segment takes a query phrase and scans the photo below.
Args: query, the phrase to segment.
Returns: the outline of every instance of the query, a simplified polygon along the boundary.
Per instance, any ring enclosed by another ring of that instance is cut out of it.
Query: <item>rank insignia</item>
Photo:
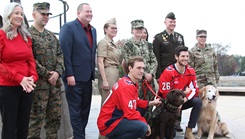
[[[178,36],[178,41],[182,42],[183,41],[181,37],[182,36]]]
[[[163,40],[166,41],[167,41],[168,35],[167,37],[165,33],[164,35],[162,35]]]

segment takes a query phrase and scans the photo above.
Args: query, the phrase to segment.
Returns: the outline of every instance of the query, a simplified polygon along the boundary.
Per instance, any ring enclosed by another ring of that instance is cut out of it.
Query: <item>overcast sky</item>
[[[86,2],[90,4],[93,12],[93,19],[91,23],[97,30],[97,37],[98,41],[104,37],[103,30],[103,26],[106,20],[115,17],[117,21],[118,33],[116,39],[114,40],[130,38],[132,35],[130,21],[137,19],[141,19],[145,21],[145,26],[149,32],[149,40],[152,41],[155,34],[162,32],[165,28],[164,21],[166,15],[170,12],[174,12],[176,17],[176,23],[177,23],[175,31],[181,33],[184,37],[185,43],[189,48],[193,47],[196,42],[196,38],[195,35],[196,29],[206,29],[208,34],[207,43],[221,43],[224,45],[230,45],[231,47],[228,54],[236,54],[245,56],[244,50],[245,46],[244,39],[245,41],[245,9],[242,0],[150,0],[78,0],[66,0],[70,8],[67,14],[67,21],[73,21],[76,17],[76,10],[78,5],[83,2]],[[24,11],[29,21],[33,18],[31,15],[33,3],[47,1],[51,4],[50,11],[55,15],[63,12],[63,4],[58,0],[21,0]],[[59,32],[59,18],[50,19],[50,20],[46,28],[55,32]],[[3,7],[11,0],[0,0],[0,6],[1,4],[0,13],[2,14]]]

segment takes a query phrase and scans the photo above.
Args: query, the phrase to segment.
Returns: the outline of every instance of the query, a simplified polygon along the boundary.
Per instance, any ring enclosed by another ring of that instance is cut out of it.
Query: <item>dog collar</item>
[[[172,112],[176,112],[176,110],[177,110],[179,106],[176,106],[170,103],[166,100],[164,102],[165,105],[164,105],[166,109]]]

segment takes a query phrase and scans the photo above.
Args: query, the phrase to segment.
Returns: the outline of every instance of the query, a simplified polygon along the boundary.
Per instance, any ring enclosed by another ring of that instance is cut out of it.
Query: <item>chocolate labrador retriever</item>
[[[152,132],[151,136],[148,137],[148,139],[155,139],[158,137],[160,137],[160,139],[164,139],[164,138],[166,135],[167,134],[167,138],[172,139],[174,138],[174,125],[176,118],[176,114],[178,110],[178,107],[184,103],[184,99],[185,95],[181,90],[174,89],[169,92],[165,100],[163,99],[162,98],[163,103],[154,110],[156,114],[156,115],[153,119]],[[168,133],[166,133],[167,131]]]

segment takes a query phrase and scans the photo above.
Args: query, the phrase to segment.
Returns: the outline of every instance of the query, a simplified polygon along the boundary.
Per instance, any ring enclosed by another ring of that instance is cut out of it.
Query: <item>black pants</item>
[[[25,139],[27,138],[29,122],[31,106],[32,104],[32,93],[27,93],[23,90],[21,86],[0,86],[0,108],[3,126],[2,129],[2,139]]]
[[[198,97],[194,97],[182,105],[182,110],[183,110],[187,109],[192,108],[188,124],[189,129],[190,128],[195,128],[200,112],[202,106],[202,102],[200,98]]]

